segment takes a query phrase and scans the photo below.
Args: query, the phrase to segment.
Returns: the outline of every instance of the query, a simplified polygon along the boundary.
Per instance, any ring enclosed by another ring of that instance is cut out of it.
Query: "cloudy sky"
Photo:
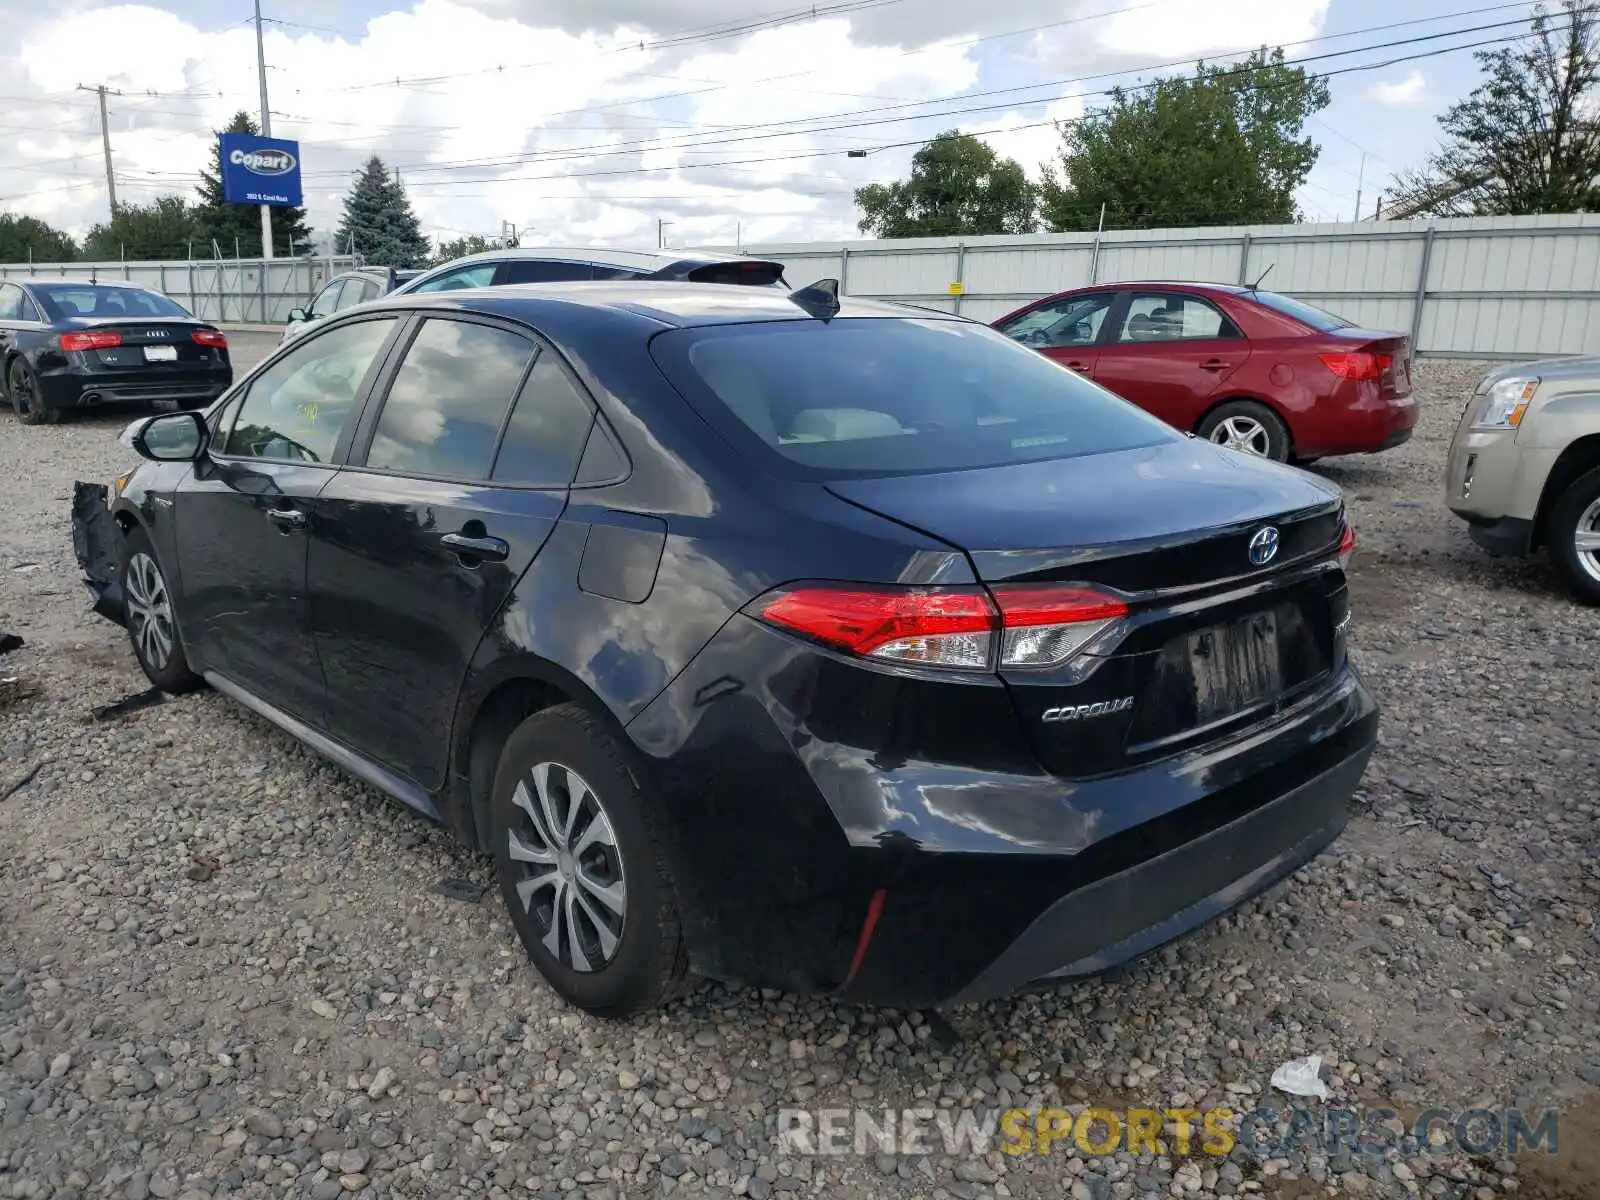
[[[1324,153],[1300,200],[1311,217],[1350,219],[1362,175],[1365,212],[1392,171],[1416,162],[1434,144],[1436,114],[1471,87],[1476,74],[1469,51],[1433,52],[1511,33],[1527,7],[1477,0],[1089,0],[821,0],[813,8],[796,0],[266,0],[266,51],[273,134],[300,140],[311,224],[333,229],[353,167],[374,150],[399,170],[430,237],[494,232],[510,221],[533,243],[655,244],[661,220],[669,244],[769,243],[854,237],[853,188],[903,176],[917,141],[954,126],[978,134],[1034,170],[1059,140],[1053,125],[1099,103],[1105,90],[1203,56],[1216,60],[1266,42],[1332,71],[1333,104],[1310,127]],[[190,189],[218,128],[238,108],[259,109],[254,33],[248,0],[158,0],[137,4],[68,0],[49,9],[27,0],[0,0],[0,26],[16,31],[0,50],[0,210],[28,213],[80,234],[108,211],[96,96],[79,87],[107,84],[118,199],[136,202]]]

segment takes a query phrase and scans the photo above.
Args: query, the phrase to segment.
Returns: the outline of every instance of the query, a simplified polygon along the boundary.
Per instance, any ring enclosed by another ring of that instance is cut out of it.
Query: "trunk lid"
[[[187,318],[139,317],[119,317],[112,318],[81,317],[61,322],[58,328],[61,333],[101,331],[115,332],[121,339],[120,346],[81,351],[97,368],[113,371],[171,370],[175,367],[200,367],[228,362],[227,351],[220,347],[201,345],[194,340],[194,332],[202,330],[215,331],[215,327],[207,322]]]
[[[948,474],[847,480],[826,485],[840,498],[962,548],[985,584],[1059,583],[1111,589],[1127,601],[1129,612],[1109,640],[1057,667],[1000,671],[1043,766],[1074,779],[1123,770],[1270,719],[1325,684],[1343,661],[1347,597],[1337,555],[1344,512],[1338,489],[1310,474],[1190,439],[1106,454]],[[1256,562],[1251,549],[1267,529],[1275,530],[1274,553]]]
[[[1386,399],[1409,396],[1413,389],[1411,370],[1412,351],[1409,336],[1351,327],[1334,330],[1328,336],[1343,344],[1347,342],[1350,350],[1389,356],[1389,366],[1379,376],[1380,395]]]

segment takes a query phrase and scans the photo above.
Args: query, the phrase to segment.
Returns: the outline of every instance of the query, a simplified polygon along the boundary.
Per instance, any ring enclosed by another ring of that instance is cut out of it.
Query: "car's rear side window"
[[[1109,392],[981,324],[951,320],[904,318],[847,318],[685,328],[657,335],[650,347],[668,378],[730,441],[796,473],[812,477],[937,472],[1077,456],[1152,444],[1178,437],[1169,427]]]
[[[525,382],[504,433],[491,475],[493,482],[545,487],[563,487],[571,483],[593,422],[593,411],[551,351],[541,352]]]
[[[391,383],[366,458],[366,466],[408,474],[463,480],[487,480],[502,422],[536,349],[531,339],[503,328],[452,319],[427,318],[410,343]]]

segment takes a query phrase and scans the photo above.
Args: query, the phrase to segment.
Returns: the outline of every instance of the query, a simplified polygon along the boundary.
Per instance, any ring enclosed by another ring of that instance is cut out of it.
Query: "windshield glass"
[[[781,470],[819,478],[950,471],[1091,454],[1158,443],[1181,435],[1122,399],[980,324],[940,319],[850,318],[699,327],[662,333],[651,342],[652,352],[673,383],[735,446],[761,447]]]
[[[1351,327],[1354,323],[1328,311],[1284,295],[1265,291],[1245,292],[1245,295],[1263,305],[1288,316],[1322,332]]]
[[[59,284],[34,284],[32,289],[63,317],[132,318],[155,317],[185,318],[192,315],[166,296],[136,288],[118,287],[90,284],[63,283]]]

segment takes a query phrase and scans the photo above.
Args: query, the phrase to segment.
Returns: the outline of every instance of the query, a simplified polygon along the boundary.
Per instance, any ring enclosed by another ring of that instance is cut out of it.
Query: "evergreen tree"
[[[1028,233],[1036,228],[1036,192],[1020,163],[1001,157],[978,137],[951,131],[939,135],[916,152],[908,180],[889,184],[872,183],[855,190],[855,201],[863,214],[857,226],[863,232],[885,238]]]
[[[359,173],[346,199],[335,246],[339,252],[358,253],[370,264],[403,268],[417,267],[429,261],[431,248],[398,178],[391,175],[379,157],[374,154]]]
[[[213,239],[224,257],[237,255],[247,258],[262,256],[259,206],[229,203],[224,200],[221,177],[220,144],[211,149],[210,170],[202,170],[198,193],[201,201],[194,209],[197,232],[196,254],[200,257],[210,257]],[[274,207],[272,214],[273,247],[276,257],[289,257],[302,252],[311,235],[304,208]],[[221,132],[257,134],[260,127],[247,112],[239,111]]]

